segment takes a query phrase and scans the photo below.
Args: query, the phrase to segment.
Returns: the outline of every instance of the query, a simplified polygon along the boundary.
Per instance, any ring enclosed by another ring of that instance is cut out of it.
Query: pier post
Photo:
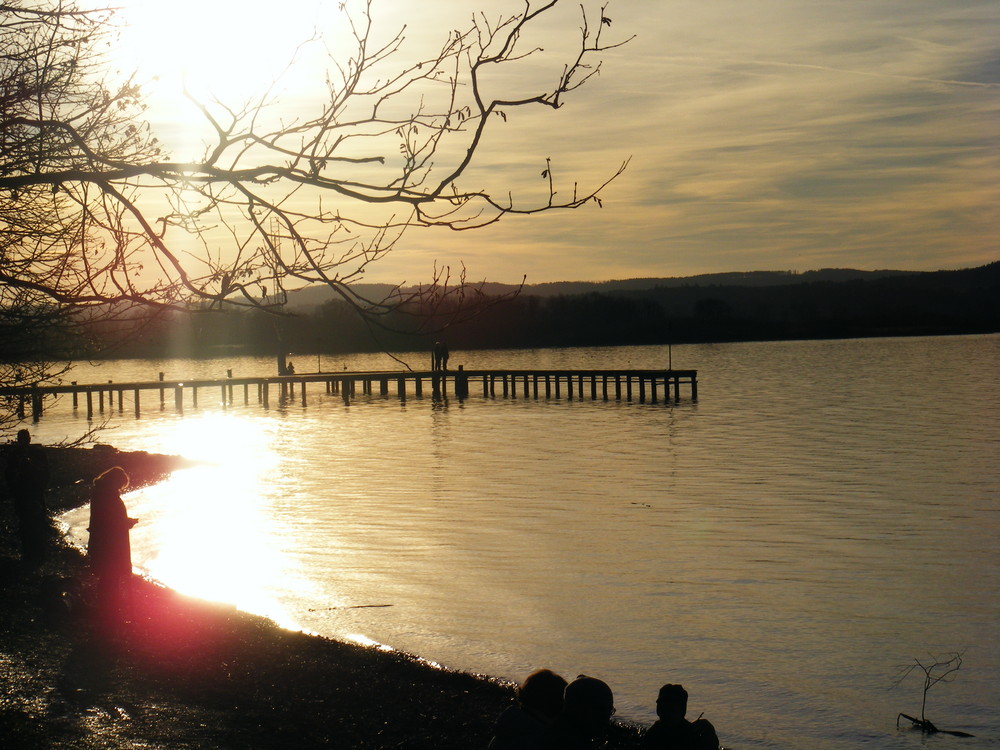
[[[92,392],[88,390],[86,393],[87,411],[87,420],[90,421],[93,419],[94,412],[93,411],[93,405]]]
[[[549,399],[551,395],[551,388],[550,375],[546,374],[544,377],[545,393],[545,398]]]
[[[422,397],[422,378],[418,375],[415,379],[415,395],[418,399]]]
[[[651,397],[650,399],[651,403],[656,404],[657,402],[657,381],[655,375],[650,377],[650,391]],[[669,396],[669,389],[667,386],[667,396]]]
[[[632,380],[630,376],[626,375],[625,377],[626,387],[626,397],[627,401],[631,402],[633,398],[632,389]]]
[[[134,406],[134,415],[137,420],[140,416],[140,390],[137,388],[133,390]]]
[[[120,414],[123,410],[123,389],[118,388],[117,392],[118,410]]]
[[[560,398],[560,379],[558,373],[553,375],[554,380],[555,394],[555,398],[558,399]]]
[[[302,407],[304,407],[307,405],[306,394],[306,382],[302,381],[300,384],[301,398],[300,402]]]
[[[78,408],[78,393],[75,389],[72,393],[72,406],[74,410]],[[75,386],[77,385],[77,381],[71,381],[71,385]]]
[[[401,403],[405,403],[406,399],[406,385],[404,376],[398,376],[397,379],[397,394]]]
[[[697,402],[698,396],[696,374],[691,374],[691,386],[692,400]]]
[[[489,386],[490,376],[487,374],[483,374],[483,397],[485,398],[489,396]]]
[[[269,407],[269,381],[262,381],[259,386],[262,399],[263,408],[268,409]]]
[[[247,406],[249,402],[249,383],[243,383],[244,406]]]
[[[192,389],[192,408],[197,410],[198,404],[198,391],[197,387],[193,386]]]
[[[379,382],[380,390],[380,396],[387,396],[388,392],[388,378],[381,378]]]
[[[229,397],[227,402],[227,387],[225,383],[221,387],[221,395],[222,405],[224,409],[230,404],[232,400],[231,395],[231,385],[229,386],[230,392]]]
[[[596,375],[591,375],[591,400],[596,400]]]
[[[165,405],[165,398],[164,389],[162,386],[159,390],[161,411]],[[164,374],[162,371],[158,373],[158,378],[160,382],[164,382]]]
[[[608,393],[608,379],[607,375],[602,375],[602,394],[604,402],[609,400]]]
[[[100,388],[98,392],[99,402],[99,413],[104,414],[104,390]]]
[[[460,400],[468,398],[468,385],[467,376],[464,371],[464,365],[459,365],[455,377],[455,386],[454,386],[456,398],[460,399]]]
[[[621,401],[621,376],[616,374],[615,377],[615,397],[616,401]]]
[[[580,400],[583,400],[584,396],[584,377],[582,374],[578,376],[578,395]]]
[[[175,403],[175,407],[178,412],[183,412],[183,384],[179,384],[174,388]]]

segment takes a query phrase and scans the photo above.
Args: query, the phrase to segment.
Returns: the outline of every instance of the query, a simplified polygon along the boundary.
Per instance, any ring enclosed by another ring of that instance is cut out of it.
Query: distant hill
[[[734,341],[1000,333],[1000,261],[982,267],[953,271],[918,272],[827,269],[802,273],[770,272],[711,274],[678,278],[654,278],[593,282],[559,282],[526,286],[520,295],[507,297],[481,309],[470,319],[457,320],[432,306],[423,314],[388,313],[376,331],[347,304],[323,304],[336,299],[329,288],[310,288],[291,293],[289,306],[295,317],[273,317],[237,309],[210,314],[163,316],[137,327],[122,320],[128,331],[94,330],[93,340],[121,340],[115,356],[172,357],[182,341],[189,356],[217,356],[221,351],[272,356],[277,348],[298,356],[317,352],[406,351],[430,347],[438,337],[445,337],[452,351],[494,348],[533,348],[579,346],[648,345]],[[393,289],[388,285],[358,285],[355,293],[379,300]],[[499,296],[516,288],[510,285],[487,284],[483,291]]]
[[[704,274],[685,277],[640,278],[597,282],[567,281],[525,284],[522,295],[549,297],[599,293],[637,292],[667,288],[694,287],[761,287],[784,286],[815,282],[832,282],[861,281],[903,276],[918,276],[936,272],[917,272],[894,270],[821,269],[803,272],[781,271],[759,271]],[[307,309],[337,298],[336,294],[326,286],[310,286],[288,293],[288,308],[295,310]],[[358,295],[371,300],[380,300],[394,288],[388,284],[362,284],[351,285]],[[497,296],[508,294],[517,289],[517,285],[488,282],[482,287],[485,294]]]

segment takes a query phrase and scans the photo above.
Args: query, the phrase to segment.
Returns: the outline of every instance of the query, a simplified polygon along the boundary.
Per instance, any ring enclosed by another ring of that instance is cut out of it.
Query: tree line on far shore
[[[1000,266],[999,262],[973,269],[762,286],[698,284],[546,296],[526,292],[485,308],[474,319],[440,328],[449,322],[449,310],[439,308],[430,313],[418,306],[397,310],[373,326],[343,302],[330,301],[280,317],[258,311],[198,311],[187,314],[171,312],[145,319],[140,326],[128,319],[96,324],[91,335],[106,346],[106,357],[204,357],[239,354],[269,356],[280,350],[295,354],[420,350],[443,338],[452,349],[516,348],[719,342],[726,341],[981,333],[1000,331]]]

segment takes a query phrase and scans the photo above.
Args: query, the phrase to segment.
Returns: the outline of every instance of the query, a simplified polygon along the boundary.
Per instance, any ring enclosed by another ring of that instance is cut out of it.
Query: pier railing
[[[40,387],[1,387],[0,397],[15,400],[19,417],[25,418],[29,403],[33,421],[41,418],[46,397],[70,394],[74,410],[85,406],[89,420],[106,409],[123,412],[128,398],[137,419],[141,412],[141,393],[152,391],[161,409],[169,402],[181,413],[185,407],[185,390],[190,408],[198,408],[200,390],[202,400],[212,399],[211,393],[218,393],[218,404],[227,407],[241,402],[249,406],[253,401],[267,408],[273,395],[280,399],[299,399],[304,407],[312,385],[321,385],[327,394],[339,395],[346,404],[361,396],[393,396],[405,402],[409,396],[422,398],[426,387],[432,397],[465,399],[480,392],[483,397],[637,401],[641,403],[675,403],[681,401],[681,387],[685,386],[692,401],[697,401],[697,370],[543,370],[505,369],[465,370],[461,366],[455,370],[427,371],[363,371],[328,373],[313,373],[268,377],[228,377],[219,379],[175,380],[89,384],[72,384]]]

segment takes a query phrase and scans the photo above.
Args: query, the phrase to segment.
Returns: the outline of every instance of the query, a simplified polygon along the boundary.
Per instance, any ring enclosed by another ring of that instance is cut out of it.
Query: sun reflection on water
[[[276,436],[267,423],[227,414],[207,414],[174,422],[162,439],[174,452],[202,463],[193,468],[176,472],[171,478],[126,500],[132,515],[141,519],[133,534],[134,563],[152,577],[185,594],[230,603],[242,609],[267,616],[283,625],[295,628],[277,595],[292,592],[301,595],[303,586],[273,513],[273,498],[264,495],[262,477],[276,470],[278,455],[275,449]]]

